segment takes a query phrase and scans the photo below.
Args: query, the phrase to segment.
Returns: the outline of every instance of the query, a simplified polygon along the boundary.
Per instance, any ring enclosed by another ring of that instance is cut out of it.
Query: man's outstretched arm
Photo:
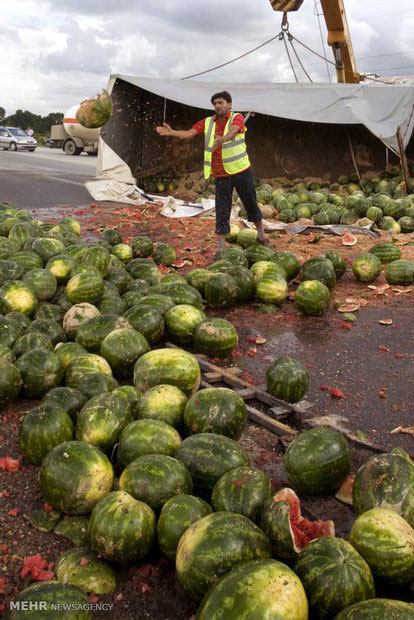
[[[177,138],[183,140],[190,140],[197,136],[198,132],[194,129],[184,130],[174,130],[166,123],[164,123],[163,126],[156,127],[156,131],[160,136]]]

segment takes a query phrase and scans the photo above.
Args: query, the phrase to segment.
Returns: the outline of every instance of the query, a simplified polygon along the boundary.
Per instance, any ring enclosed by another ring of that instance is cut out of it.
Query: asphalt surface
[[[62,150],[40,147],[34,152],[13,152],[0,150],[0,201],[9,201],[22,208],[56,207],[70,204],[75,206],[90,202],[91,197],[83,185],[85,181],[95,177],[97,158],[82,154],[78,156],[66,156]]]

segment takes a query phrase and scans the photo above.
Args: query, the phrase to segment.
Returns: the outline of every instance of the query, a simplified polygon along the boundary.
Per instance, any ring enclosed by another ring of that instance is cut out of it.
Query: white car
[[[0,147],[4,150],[16,151],[21,150],[26,150],[33,152],[38,145],[36,139],[27,135],[22,129],[11,127],[0,127]]]

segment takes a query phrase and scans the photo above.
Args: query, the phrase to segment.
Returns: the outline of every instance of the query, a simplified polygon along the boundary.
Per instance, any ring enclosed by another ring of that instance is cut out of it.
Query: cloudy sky
[[[161,78],[181,78],[223,63],[259,45],[280,31],[281,14],[273,11],[268,0],[208,0],[18,0],[2,0],[0,39],[1,76],[0,105],[11,115],[18,108],[45,115],[53,111],[63,112],[86,97],[94,96],[107,84],[110,73],[116,73]],[[397,4],[384,0],[344,0],[359,71],[388,77],[414,74],[414,0],[399,0]],[[295,81],[282,43],[276,40],[245,58],[197,79],[222,81],[225,86],[230,82],[279,81]],[[299,12],[290,14],[290,28],[296,37],[321,54],[325,54],[331,60],[331,50],[326,45],[326,26],[317,0],[305,0]],[[329,81],[327,63],[298,46],[299,57],[314,81]],[[302,71],[298,68],[299,81],[308,81]],[[331,78],[335,82],[333,66],[329,70]]]

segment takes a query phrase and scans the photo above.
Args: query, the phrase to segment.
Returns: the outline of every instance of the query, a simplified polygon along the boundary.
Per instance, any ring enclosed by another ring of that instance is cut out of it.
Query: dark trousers
[[[239,173],[225,177],[216,177],[215,203],[216,205],[216,233],[220,235],[226,235],[230,230],[230,219],[232,203],[232,197],[233,189],[235,188],[247,213],[248,221],[254,222],[258,222],[262,220],[262,214],[258,206],[251,168]]]

